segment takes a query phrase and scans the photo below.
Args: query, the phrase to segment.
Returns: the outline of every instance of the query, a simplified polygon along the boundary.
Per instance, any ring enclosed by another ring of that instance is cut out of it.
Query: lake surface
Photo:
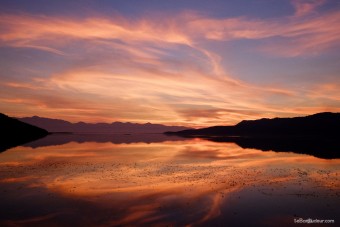
[[[340,221],[340,159],[322,159],[308,155],[285,152],[262,151],[255,149],[245,149],[232,142],[215,142],[202,139],[186,139],[161,135],[127,135],[87,134],[79,135],[55,134],[19,147],[12,148],[0,154],[0,226],[99,226],[134,225],[181,226],[185,225],[204,226],[296,226],[294,220],[304,219],[334,220],[335,224],[326,226],[336,226]]]

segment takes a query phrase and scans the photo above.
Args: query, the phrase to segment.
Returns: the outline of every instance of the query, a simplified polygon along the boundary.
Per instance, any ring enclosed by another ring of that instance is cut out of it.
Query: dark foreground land
[[[16,119],[12,118],[0,113],[0,126],[1,124],[0,133],[0,140],[1,138],[0,147],[0,152],[1,152],[9,148],[23,144],[43,137],[49,134],[46,130],[45,130],[29,124],[25,123],[22,122]]]

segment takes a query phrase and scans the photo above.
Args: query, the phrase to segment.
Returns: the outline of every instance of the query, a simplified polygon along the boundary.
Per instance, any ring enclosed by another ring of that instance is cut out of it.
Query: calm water
[[[335,226],[340,223],[340,159],[322,159],[307,155],[282,152],[278,153],[270,151],[265,152],[254,149],[244,149],[233,143],[221,142],[213,142],[201,139],[183,139],[175,137],[166,137],[162,135],[52,135],[43,139],[0,153],[0,226],[7,226],[71,226],[160,225],[177,225],[239,226],[243,225],[252,226],[272,225],[279,226],[296,226],[293,219],[335,219],[335,224],[327,226]]]

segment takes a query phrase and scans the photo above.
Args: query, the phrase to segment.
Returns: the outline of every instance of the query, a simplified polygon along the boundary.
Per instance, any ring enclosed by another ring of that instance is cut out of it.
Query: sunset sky
[[[116,121],[144,123],[148,122],[197,127],[234,124],[244,119],[299,116],[327,111],[340,112],[340,0],[254,0],[250,1],[200,0],[173,0],[169,1],[153,0],[120,0],[46,1],[42,0],[26,1],[0,0],[0,112],[16,117],[37,115],[43,117],[57,118],[75,122],[111,122]]]

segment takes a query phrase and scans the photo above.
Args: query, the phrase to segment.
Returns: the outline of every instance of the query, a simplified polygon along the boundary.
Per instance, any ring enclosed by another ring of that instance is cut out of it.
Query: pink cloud
[[[276,47],[268,48],[279,54],[281,50],[284,56],[305,54],[315,49],[321,51],[339,42],[339,23],[340,13],[336,11],[313,15],[307,19],[303,17],[285,17],[268,20],[240,17],[219,19],[211,18],[191,12],[182,13],[172,19],[166,18],[157,18],[157,23],[147,17],[139,21],[130,21],[121,17],[116,17],[112,19],[92,17],[84,19],[65,18],[41,16],[21,15],[0,15],[0,23],[3,28],[0,34],[0,42],[4,45],[10,45],[16,47],[36,48],[58,54],[66,54],[61,49],[66,43],[81,39],[90,42],[104,42],[114,44],[116,40],[121,40],[126,43],[133,44],[150,43],[163,46],[176,44],[189,46],[195,48],[212,59],[218,58],[213,53],[201,47],[200,42],[207,40],[229,41],[240,39],[252,39],[256,40],[268,38],[282,37],[286,39],[281,43],[274,44]],[[304,15],[315,9],[325,1],[292,1],[297,10],[297,15]]]
[[[315,11],[317,7],[321,6],[322,5],[327,1],[325,0],[292,0],[292,3],[295,9],[295,16],[304,16],[309,14]]]
[[[109,19],[95,17],[83,19],[25,15],[0,15],[1,28],[0,37],[0,45],[21,48],[32,48],[56,54],[72,62],[72,57],[77,58],[77,51],[69,51],[67,47],[77,44],[77,48],[87,53],[85,63],[74,65],[66,69],[53,72],[45,77],[35,77],[27,82],[3,81],[0,85],[3,90],[0,107],[11,113],[33,115],[38,110],[47,117],[59,116],[68,120],[78,120],[89,121],[89,114],[97,115],[96,120],[109,121],[116,120],[140,122],[152,121],[156,123],[179,124],[194,126],[205,126],[213,124],[235,124],[241,119],[252,119],[261,117],[288,116],[302,113],[306,114],[325,109],[338,110],[338,96],[329,95],[338,90],[339,84],[334,87],[325,86],[318,92],[313,91],[313,86],[302,89],[285,87],[281,85],[253,85],[237,79],[231,75],[222,63],[221,54],[206,47],[211,42],[226,42],[243,39],[254,40],[281,38],[280,42],[273,40],[271,45],[259,46],[260,50],[272,54],[288,57],[315,54],[339,45],[340,32],[339,28],[340,12],[329,12],[306,18],[294,16],[266,20],[241,17],[218,19],[194,13],[183,13],[173,18],[161,18],[156,21],[146,17],[139,21],[133,21],[118,17]],[[316,4],[304,10],[301,15],[316,9]],[[25,111],[17,112],[20,107]]]

